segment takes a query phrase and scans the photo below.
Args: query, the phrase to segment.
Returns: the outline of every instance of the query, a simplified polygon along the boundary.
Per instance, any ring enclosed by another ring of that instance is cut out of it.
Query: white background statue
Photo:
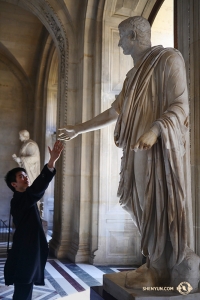
[[[14,160],[18,163],[18,165],[26,170],[31,183],[33,182],[36,177],[40,174],[40,154],[39,149],[37,143],[30,139],[30,135],[28,131],[27,130],[23,130],[19,132],[19,138],[23,144],[22,145],[20,150],[19,157],[17,157],[15,153],[12,156]]]

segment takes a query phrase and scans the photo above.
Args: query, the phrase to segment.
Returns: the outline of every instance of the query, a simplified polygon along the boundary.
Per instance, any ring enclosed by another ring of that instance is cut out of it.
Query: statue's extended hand
[[[58,137],[58,140],[64,141],[68,141],[76,137],[78,134],[75,129],[75,126],[71,125],[67,125],[67,127],[65,128],[57,129],[61,131],[61,132]]]
[[[134,150],[136,153],[138,149],[141,150],[147,150],[151,148],[156,142],[157,140],[157,136],[154,132],[150,130],[151,131],[149,131],[141,136],[138,140],[135,145],[131,145],[131,150]]]

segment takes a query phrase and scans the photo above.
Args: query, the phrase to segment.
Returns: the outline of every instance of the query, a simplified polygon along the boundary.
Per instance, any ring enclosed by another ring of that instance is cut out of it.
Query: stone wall
[[[63,127],[67,124],[74,124],[83,122],[95,116],[109,107],[119,93],[126,73],[133,65],[131,59],[123,56],[118,47],[118,24],[124,19],[133,15],[141,15],[148,18],[157,1],[147,0],[122,1],[118,0],[79,0],[75,1],[65,0],[28,0],[0,0],[0,5],[7,10],[2,23],[1,30],[5,31],[4,47],[8,48],[17,61],[18,77],[14,71],[8,68],[8,63],[1,62],[1,86],[3,97],[1,97],[2,117],[0,121],[5,128],[2,137],[4,141],[0,151],[2,167],[1,188],[3,192],[1,200],[4,205],[4,217],[8,212],[7,200],[11,198],[3,182],[3,174],[6,168],[15,166],[10,156],[19,149],[18,132],[22,126],[29,130],[33,138],[39,145],[41,152],[41,165],[45,160],[45,139],[48,120],[52,119],[57,128]],[[89,262],[99,264],[137,264],[141,263],[140,244],[140,237],[130,218],[120,207],[116,195],[118,185],[121,153],[114,145],[113,138],[113,125],[102,130],[80,136],[66,144],[62,157],[57,164],[57,173],[55,181],[53,235],[50,245],[51,252],[59,258],[67,257],[77,262]],[[48,92],[48,80],[51,69],[55,48],[57,66],[54,71],[58,79],[56,89],[57,99],[56,115],[51,119],[48,106],[50,99]],[[16,17],[24,21],[16,23],[15,36],[7,39],[9,30],[9,17],[13,21]],[[17,34],[22,35],[24,26],[28,30],[27,20],[34,25],[25,36],[18,39]],[[14,116],[12,109],[17,106]],[[36,31],[32,39],[33,27]],[[6,86],[10,87],[7,94]],[[7,27],[3,26],[6,21]]]
[[[198,255],[200,255],[200,242],[199,238],[200,232],[200,203],[199,199],[200,185],[200,157],[199,153],[200,145],[200,124],[199,120],[200,104],[200,87],[199,83],[200,77],[200,53],[199,55],[200,40],[199,36],[200,30],[200,22],[199,18],[200,8],[200,2],[193,0],[187,0],[183,1],[175,1],[175,8],[176,13],[175,17],[177,34],[176,39],[177,47],[182,54],[186,64],[186,68],[188,85],[190,109],[190,132],[191,154],[191,164],[192,186],[193,213],[194,227],[188,230],[194,230],[195,250]]]
[[[12,159],[12,153],[18,154],[21,144],[19,140],[19,130],[28,129],[33,139],[34,107],[34,89],[37,70],[37,60],[38,52],[41,49],[39,41],[45,31],[44,28],[34,15],[9,3],[0,2],[0,35],[1,39],[0,46],[0,125],[1,129],[0,136],[1,141],[0,154],[0,177],[1,193],[0,200],[1,204],[0,219],[8,220],[9,216],[9,203],[12,196],[12,192],[7,187],[4,181],[4,177],[8,170],[18,166]]]

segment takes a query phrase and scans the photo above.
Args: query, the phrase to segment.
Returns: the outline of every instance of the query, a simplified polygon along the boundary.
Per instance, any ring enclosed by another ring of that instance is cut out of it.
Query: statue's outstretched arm
[[[98,115],[92,119],[83,123],[75,125],[67,125],[66,128],[60,128],[59,140],[67,141],[72,139],[76,137],[79,134],[100,129],[116,121],[118,116],[118,115],[114,108],[112,107]]]

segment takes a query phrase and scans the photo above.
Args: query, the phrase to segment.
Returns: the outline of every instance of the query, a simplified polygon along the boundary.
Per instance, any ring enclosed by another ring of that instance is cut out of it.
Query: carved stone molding
[[[61,79],[58,83],[58,94],[60,97],[58,107],[58,120],[57,124],[67,124],[67,109],[68,87],[68,67],[69,49],[69,45],[67,36],[66,31],[62,22],[58,16],[54,9],[47,0],[44,0],[48,6],[51,12],[43,10],[46,20],[54,34],[58,43],[58,47],[60,52],[60,76],[57,77]],[[59,257],[63,256],[62,251],[66,252],[60,247],[61,241],[62,224],[63,222],[65,209],[63,199],[67,198],[66,197],[66,189],[65,185],[66,179],[66,149],[64,149],[63,154],[61,159],[58,163],[58,167],[60,171],[60,176],[55,177],[55,198],[60,200],[60,204],[57,203],[57,209],[54,205],[54,219],[60,219],[60,222],[54,223],[53,238],[50,243],[50,247],[53,254]],[[62,181],[58,180],[61,175],[62,177]],[[65,101],[63,102],[62,96],[64,96]]]
[[[111,11],[112,18],[113,17],[128,17],[140,15],[148,19],[148,17],[151,24],[152,24],[155,17],[164,0],[112,0],[112,5],[110,0],[108,4],[112,6]]]
[[[49,25],[54,33],[58,43],[59,51],[60,49],[61,59],[61,75],[63,79],[65,75],[65,51],[64,38],[61,32],[61,30],[57,23],[56,22],[53,16],[49,13],[44,10],[43,9],[44,14]]]
[[[138,7],[139,0],[116,0],[114,12],[114,15],[118,15],[127,17],[128,16],[132,16],[133,13],[136,9],[137,11],[137,5]],[[142,2],[148,2],[146,1],[148,0],[144,1]]]

